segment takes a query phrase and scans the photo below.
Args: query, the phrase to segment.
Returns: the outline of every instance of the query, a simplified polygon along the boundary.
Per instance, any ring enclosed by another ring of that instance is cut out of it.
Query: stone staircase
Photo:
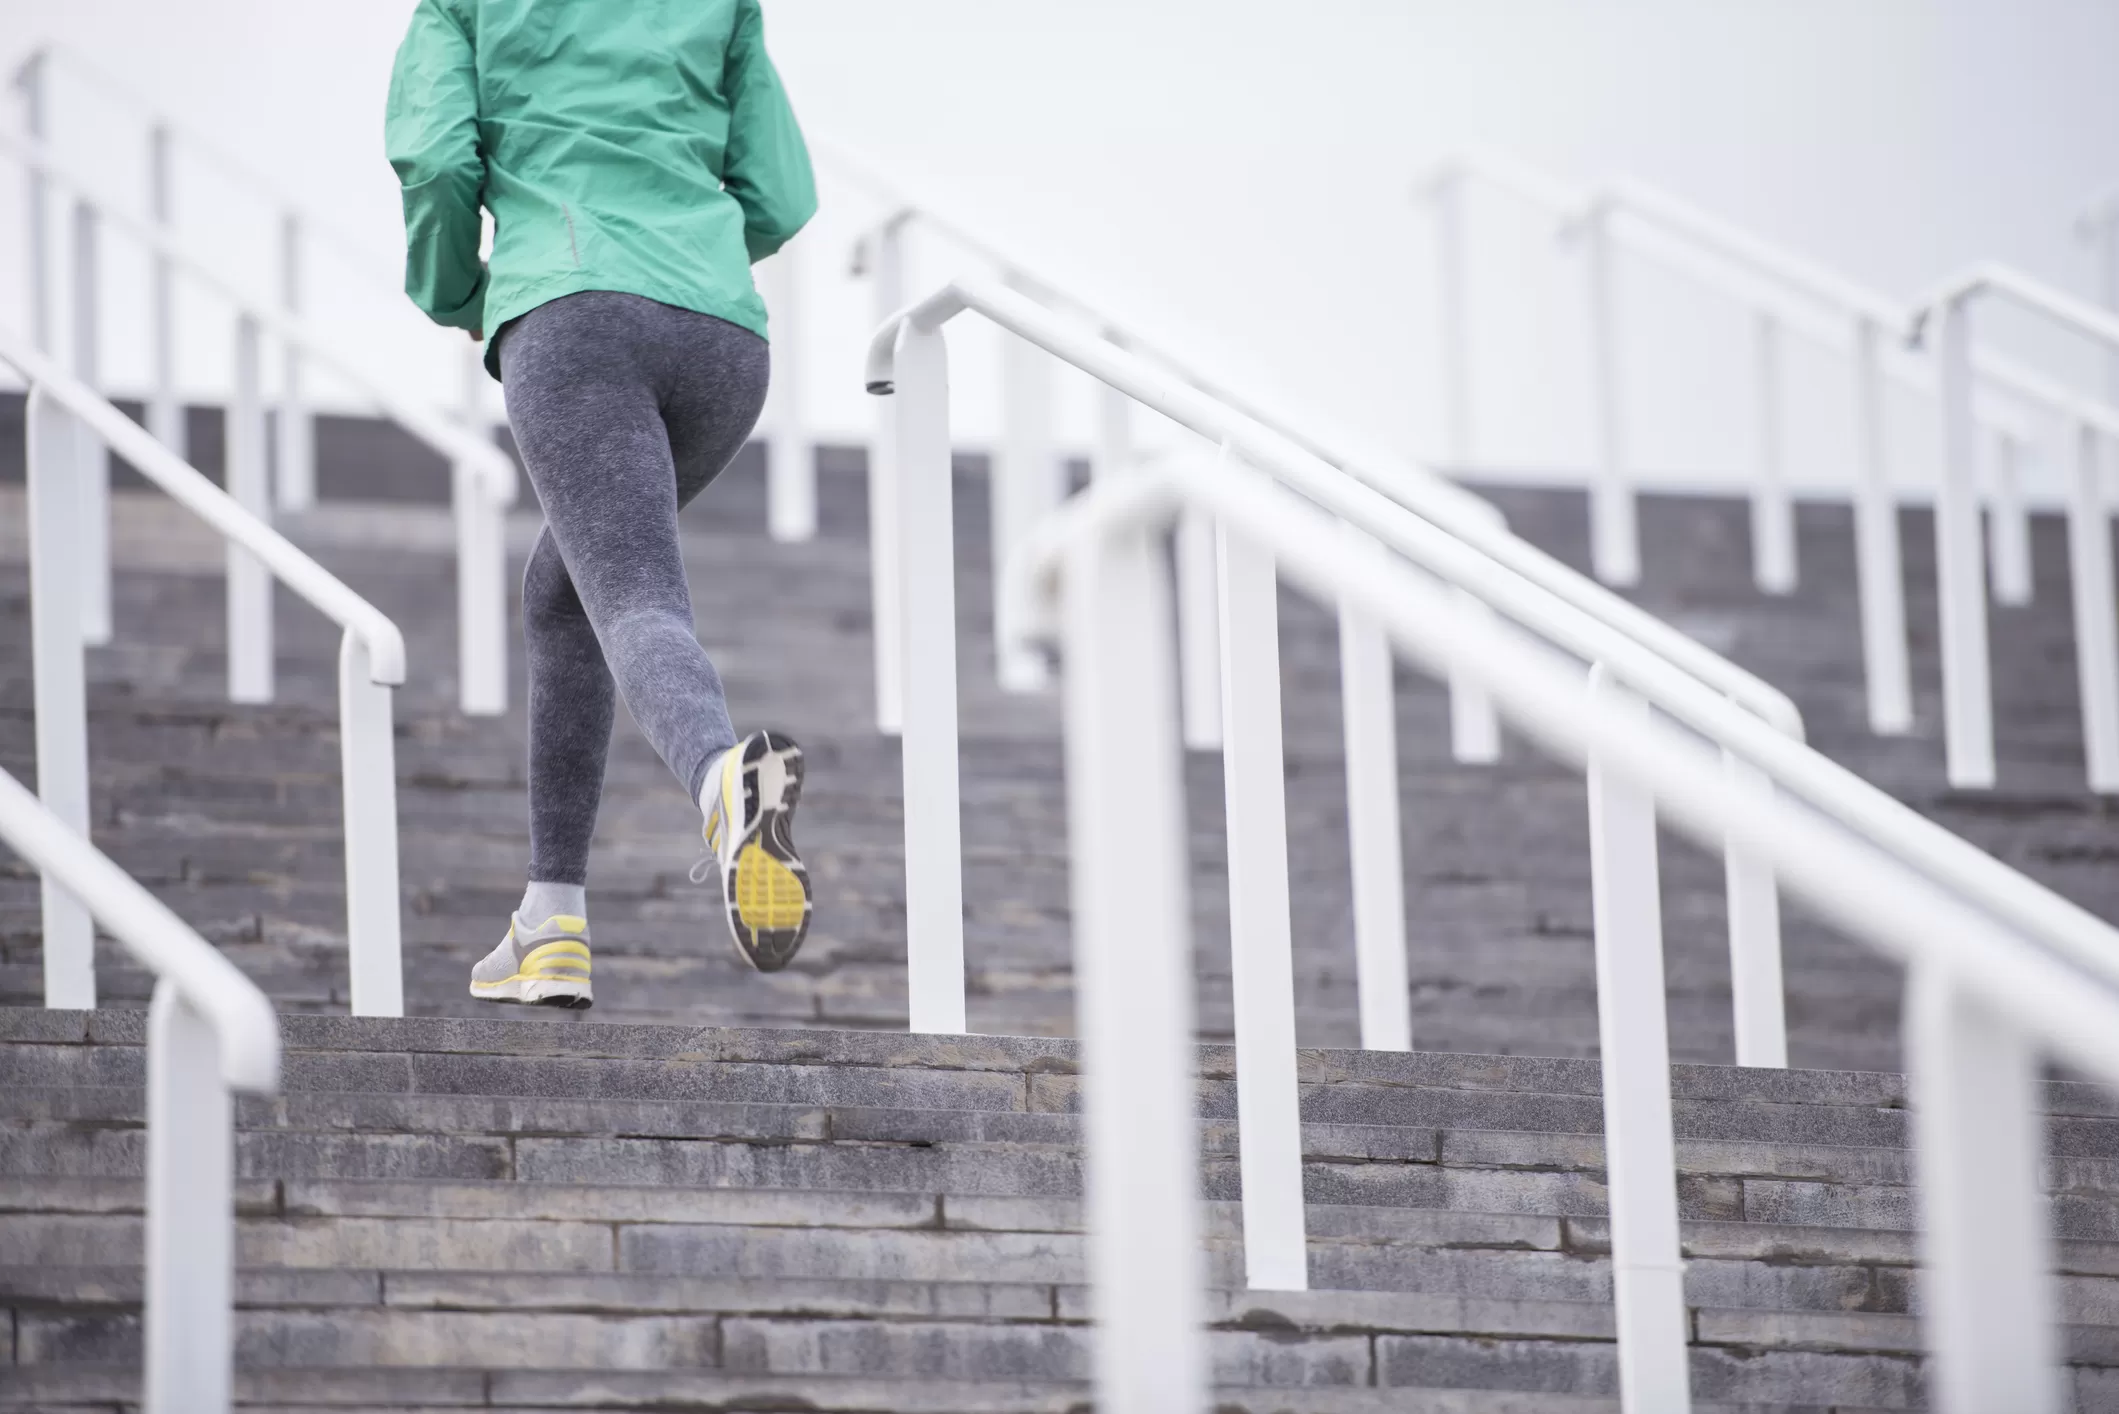
[[[827,458],[817,542],[769,544],[757,461],[741,461],[686,519],[699,623],[743,722],[783,726],[811,753],[801,837],[819,887],[816,930],[796,968],[765,978],[737,965],[686,872],[697,855],[696,818],[632,728],[621,722],[591,880],[599,1004],[586,1018],[499,1014],[464,997],[464,976],[519,892],[525,853],[521,712],[487,723],[456,715],[448,522],[397,472],[398,505],[331,503],[285,528],[405,628],[414,676],[397,699],[409,1020],[347,1020],[331,628],[283,599],[279,704],[241,709],[224,701],[219,547],[152,496],[118,496],[117,642],[89,658],[96,842],[223,948],[289,1012],[287,1093],[240,1107],[240,1393],[254,1407],[949,1411],[1086,1409],[1087,1331],[1078,1229],[1063,801],[1056,702],[1005,696],[992,684],[984,484],[971,464],[958,477],[965,841],[972,1038],[906,1038],[896,748],[872,730],[864,499],[856,463]],[[1407,676],[1399,697],[1416,1056],[1306,1052],[1312,1294],[1242,1292],[1228,1053],[1205,1049],[1202,1086],[1219,1407],[1234,1411],[1434,1410],[1462,1414],[1615,1408],[1594,1064],[1596,1035],[1582,782],[1515,746],[1497,769],[1452,764],[1441,692]],[[1894,971],[1790,908],[1787,971],[1794,1073],[1680,1065],[1677,1078],[1697,1396],[1705,1409],[1840,1411],[1921,1408]],[[1775,602],[1750,589],[1741,506],[1659,498],[1645,504],[1646,604],[1792,692],[1820,748],[2104,917],[2119,916],[2118,853],[2104,809],[2083,795],[2060,526],[2038,522],[2038,604],[1994,613],[2003,789],[1971,796],[1942,786],[1926,517],[1905,516],[1921,733],[1880,743],[1862,725],[1846,512],[1803,507],[1804,589]],[[12,1311],[13,1365],[0,1365],[0,1406],[113,1409],[137,1401],[141,1019],[148,979],[107,943],[98,961],[106,1012],[0,1011],[0,1304]],[[1288,598],[1283,633],[1299,1036],[1311,1047],[1357,1040],[1334,643],[1329,615]],[[2087,1085],[2055,1084],[2052,1171],[2080,1409],[2119,1409],[2112,1100]],[[1731,1055],[1720,860],[1670,839],[1663,865],[1673,1051],[1693,1063]],[[1225,1040],[1230,1012],[1219,760],[1188,763],[1201,1032]],[[1,765],[29,779],[34,761],[20,520],[0,495]],[[35,881],[11,864],[0,875],[0,1003],[41,1001]],[[1578,495],[1502,492],[1517,529],[1579,564],[1585,556]]]
[[[285,1093],[238,1109],[238,1351],[240,1397],[262,1407],[800,1410],[960,1414],[1083,1409],[1088,1362],[1072,1043],[1067,1040],[475,1020],[288,1016]],[[1308,1050],[1302,1057],[1312,1293],[1243,1291],[1230,1054],[1210,1045],[1200,1058],[1217,1409],[1230,1412],[1615,1410],[1597,1070],[1582,1060]],[[1703,1410],[1920,1408],[1903,1086],[1891,1075],[1681,1066],[1674,1073],[1696,1394]],[[0,1305],[11,1309],[14,1363],[0,1380],[0,1405],[110,1408],[136,1400],[143,1100],[142,1014],[0,1010]],[[2081,1409],[2119,1408],[2119,1122],[2104,1092],[2062,1082],[2050,1086],[2053,1184]]]

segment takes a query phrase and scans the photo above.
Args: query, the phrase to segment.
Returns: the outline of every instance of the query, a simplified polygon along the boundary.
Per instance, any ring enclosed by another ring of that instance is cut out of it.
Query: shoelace
[[[708,855],[696,862],[689,872],[690,881],[696,885],[704,884],[712,875],[718,863],[714,856]]]

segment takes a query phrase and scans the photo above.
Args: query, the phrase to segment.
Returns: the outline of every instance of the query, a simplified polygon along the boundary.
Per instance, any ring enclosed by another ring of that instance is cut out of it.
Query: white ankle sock
[[[585,885],[530,881],[516,916],[533,926],[559,915],[586,917]]]
[[[720,788],[721,772],[729,750],[735,749],[730,748],[714,755],[703,778],[697,803],[704,816],[710,816]]]

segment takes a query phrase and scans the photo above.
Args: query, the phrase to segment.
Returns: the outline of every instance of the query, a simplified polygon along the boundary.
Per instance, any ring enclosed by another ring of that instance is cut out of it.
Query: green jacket
[[[562,295],[589,290],[628,292],[719,317],[765,335],[767,315],[748,268],[793,237],[817,205],[807,149],[764,43],[760,0],[420,0],[395,61],[385,123],[387,153],[401,184],[407,242],[406,291],[420,308],[440,324],[494,334],[511,319]],[[480,261],[481,204],[494,214],[495,234],[488,266]],[[487,366],[498,377],[494,344],[488,342]]]

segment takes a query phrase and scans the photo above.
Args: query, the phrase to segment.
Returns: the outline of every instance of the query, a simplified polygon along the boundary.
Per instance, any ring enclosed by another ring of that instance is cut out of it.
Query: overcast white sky
[[[1435,441],[1429,237],[1406,191],[1424,160],[1467,140],[1506,146],[1575,178],[1625,170],[1662,183],[1900,296],[1970,259],[1996,256],[2086,291],[2091,267],[2069,224],[2088,192],[2119,181],[2119,5],[2101,0],[1317,0],[1298,6],[1244,0],[766,0],[770,42],[808,127],[858,145],[1096,289],[1172,312],[1236,360],[1381,439],[1415,450]],[[0,60],[53,37],[89,55],[136,98],[132,114],[62,72],[53,91],[58,140],[128,198],[142,190],[139,112],[162,108],[245,157],[387,266],[397,254],[395,190],[380,153],[380,97],[411,0],[7,0],[0,12]],[[1569,265],[1521,214],[1487,201],[1477,215],[1481,451],[1502,461],[1551,466],[1584,457],[1579,332]],[[1630,403],[1649,465],[1689,476],[1743,460],[1743,321],[1678,282],[1629,271],[1628,296],[1638,301]],[[813,243],[815,345],[805,359],[826,428],[855,434],[869,417],[855,374],[867,297],[840,277],[846,235],[869,211],[834,189]],[[318,267],[316,305],[379,367],[436,401],[454,395],[444,344],[406,355],[411,322],[389,297]],[[188,158],[179,199],[186,238],[269,284],[268,210]],[[1790,370],[1798,458],[1822,471],[1838,459],[1837,375],[1823,362]],[[114,257],[108,364],[114,382],[138,379],[137,279]],[[0,177],[0,321],[22,323],[20,182]],[[194,383],[214,383],[226,329],[204,300],[191,300]],[[973,436],[989,417],[977,337],[964,337],[962,423]],[[918,269],[935,278],[958,262],[931,250]]]

